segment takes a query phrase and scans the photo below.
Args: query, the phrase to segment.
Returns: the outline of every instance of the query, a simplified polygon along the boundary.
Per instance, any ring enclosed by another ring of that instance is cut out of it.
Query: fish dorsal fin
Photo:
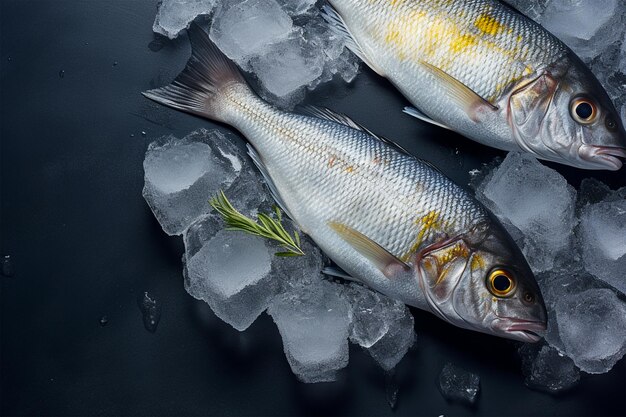
[[[332,32],[336,34],[345,43],[346,47],[350,50],[371,68],[380,75],[384,76],[383,71],[369,60],[356,40],[348,28],[344,20],[341,16],[332,6],[326,4],[323,5],[321,14],[323,18],[328,24]]]
[[[418,109],[414,107],[407,106],[403,110],[404,113],[423,121],[448,130],[452,130],[451,128],[439,122],[435,121]]]
[[[342,223],[332,221],[327,224],[334,231],[347,243],[354,249],[371,262],[388,278],[392,278],[401,270],[406,271],[410,270],[410,266],[389,252],[381,246],[360,232]]]
[[[404,154],[415,157],[400,145],[393,141],[385,137],[376,134],[364,126],[355,121],[348,116],[344,114],[336,112],[327,108],[321,108],[316,106],[309,105],[301,107],[300,112],[307,115],[338,123],[363,132],[394,148]]]
[[[310,105],[307,105],[299,108],[299,112],[306,115],[314,117],[339,123],[358,130],[365,131],[363,127],[357,123],[348,116],[344,114],[336,112],[327,108]]]
[[[480,122],[479,112],[484,109],[495,111],[499,109],[460,81],[450,75],[439,68],[424,61],[420,61],[423,68],[436,78],[449,97],[460,106],[471,119],[476,122]]]
[[[268,170],[262,161],[260,156],[256,150],[249,144],[247,144],[247,150],[248,154],[257,168],[258,168],[268,187],[273,198],[282,211],[286,213],[291,219],[295,221],[294,217],[291,214],[285,204],[284,201],[280,195],[276,186],[269,174]]]

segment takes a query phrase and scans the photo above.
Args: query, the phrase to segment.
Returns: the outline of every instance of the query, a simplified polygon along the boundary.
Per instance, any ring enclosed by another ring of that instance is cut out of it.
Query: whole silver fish
[[[185,69],[171,85],[144,93],[150,99],[181,110],[230,124],[244,134],[253,147],[251,155],[268,181],[277,201],[303,231],[311,237],[350,277],[404,303],[429,311],[458,326],[505,337],[527,341],[538,341],[537,333],[545,329],[546,315],[540,291],[524,258],[503,228],[477,200],[430,165],[403,152],[370,133],[345,116],[318,109],[311,109],[312,117],[281,111],[263,101],[251,91],[236,68],[212,43],[199,27],[193,26],[189,31],[192,47],[192,56]]]
[[[334,8],[324,6],[325,16],[337,33],[344,37],[349,48],[374,70],[391,81],[418,109],[408,108],[406,112],[421,119],[458,132],[480,143],[504,150],[528,151],[539,158],[587,169],[619,170],[623,164],[620,158],[626,158],[626,133],[617,111],[596,77],[568,47],[538,24],[510,7],[496,0],[328,0]]]

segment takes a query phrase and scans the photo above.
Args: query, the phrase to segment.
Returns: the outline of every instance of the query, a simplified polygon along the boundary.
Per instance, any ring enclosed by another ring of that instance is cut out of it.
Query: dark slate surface
[[[157,0],[62,1],[1,0],[0,9],[1,253],[13,256],[15,276],[0,278],[0,382],[0,410],[3,415],[392,415],[625,415],[626,380],[624,360],[607,375],[587,376],[575,390],[556,397],[525,389],[514,345],[504,340],[457,329],[423,312],[415,311],[418,344],[399,366],[400,397],[395,413],[386,405],[383,374],[366,354],[352,347],[349,366],[338,383],[310,386],[297,382],[284,358],[280,338],[270,318],[264,315],[243,335],[217,320],[203,303],[190,298],[183,289],[180,258],[183,250],[180,240],[164,235],[141,197],[143,155],[150,140],[165,134],[182,136],[199,127],[215,127],[212,123],[159,107],[143,98],[138,92],[170,81],[184,65],[189,53],[187,40],[167,41],[156,53],[147,46],[155,39],[151,29]],[[394,139],[418,155],[433,162],[458,183],[468,183],[468,171],[502,153],[478,145],[453,134],[424,125],[400,113],[406,102],[389,84],[366,69],[350,88],[328,86],[310,95],[308,101],[346,113],[373,130]],[[437,390],[437,375],[448,360],[481,376],[481,393],[475,408],[445,402]],[[147,290],[163,304],[161,321],[155,334],[145,331],[136,298]],[[586,176],[594,175],[614,186],[625,185],[624,172],[594,174],[558,166],[575,187]],[[103,328],[98,321],[105,315],[109,321]]]

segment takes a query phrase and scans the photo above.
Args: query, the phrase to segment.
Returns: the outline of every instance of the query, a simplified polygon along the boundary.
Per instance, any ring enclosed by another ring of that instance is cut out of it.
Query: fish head
[[[626,131],[619,115],[607,93],[593,74],[580,62],[574,61],[565,69],[558,71],[561,75],[553,75],[548,72],[524,84],[512,93],[509,99],[509,121],[518,145],[524,150],[532,153],[541,158],[585,169],[600,170],[618,170],[622,167],[626,154]]]
[[[541,292],[525,259],[515,244],[501,226],[499,227],[487,227],[477,235],[470,234],[445,242],[422,254],[416,259],[418,280],[432,312],[447,321],[457,326],[506,338],[528,342],[537,342],[546,328],[547,315]]]

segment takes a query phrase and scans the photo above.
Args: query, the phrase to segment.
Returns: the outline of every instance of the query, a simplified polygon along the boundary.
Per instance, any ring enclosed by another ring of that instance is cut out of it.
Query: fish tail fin
[[[210,39],[204,30],[194,23],[190,28],[188,32],[192,50],[192,54],[185,68],[170,85],[146,91],[141,94],[156,102],[179,110],[210,119],[228,123],[228,100],[222,99],[235,86],[245,86],[244,90],[251,91],[241,73],[234,63],[226,57]]]

